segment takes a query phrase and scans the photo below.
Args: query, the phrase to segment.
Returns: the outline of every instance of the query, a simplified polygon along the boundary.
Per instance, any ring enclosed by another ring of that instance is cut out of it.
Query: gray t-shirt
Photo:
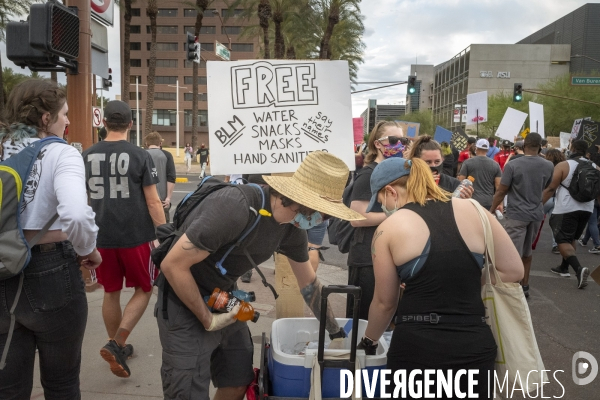
[[[151,148],[147,150],[153,160],[159,180],[157,187],[158,194],[161,201],[165,200],[167,196],[167,182],[175,183],[176,177],[176,171],[172,154],[159,148]]]
[[[209,195],[191,212],[182,225],[181,230],[185,232],[192,244],[211,253],[205,260],[192,266],[191,272],[203,296],[209,295],[217,287],[223,290],[231,290],[238,277],[253,267],[245,255],[243,249],[247,249],[255,263],[259,265],[270,258],[277,251],[298,262],[308,261],[308,245],[306,232],[289,224],[280,224],[271,217],[263,216],[258,224],[244,241],[241,247],[234,248],[223,264],[228,273],[224,276],[215,266],[233,242],[237,241],[250,222],[250,206],[258,210],[261,204],[261,196],[256,187],[248,185],[241,185],[220,189]],[[265,202],[265,210],[271,212],[269,188],[264,186]],[[251,204],[243,197],[245,193]]]
[[[493,200],[493,196],[495,192],[495,178],[501,177],[502,173],[499,164],[486,156],[477,156],[467,159],[463,164],[459,174],[467,177],[471,176],[475,179],[473,183],[474,192],[472,198],[480,203],[483,207],[487,208],[491,207]]]
[[[553,164],[549,161],[537,156],[523,156],[509,162],[505,165],[504,172],[500,183],[509,187],[508,196],[508,204],[506,212],[508,218],[527,222],[536,221],[540,221],[544,219],[542,200],[542,192],[551,182],[554,170]]]

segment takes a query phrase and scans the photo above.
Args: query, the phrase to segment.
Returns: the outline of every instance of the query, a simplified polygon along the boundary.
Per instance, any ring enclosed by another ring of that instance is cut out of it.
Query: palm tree
[[[198,74],[199,65],[195,61],[192,65],[192,114],[192,136],[191,143],[192,149],[196,149],[198,145]],[[204,12],[211,4],[213,0],[196,0],[195,7],[197,12],[194,30],[194,35],[199,38],[201,28],[202,28]]]
[[[148,0],[146,15],[150,18],[151,38],[149,66],[147,87],[146,110],[144,128],[144,134],[146,135],[150,133],[152,128],[153,107],[156,65],[156,44],[157,26],[156,22],[158,13],[157,0]],[[135,133],[139,136],[139,131]]]
[[[258,6],[257,11],[259,22],[259,26],[261,27],[263,34],[264,56],[265,59],[270,59],[270,55],[269,28],[269,23],[272,16],[272,10],[271,5],[269,0],[260,0]]]
[[[7,24],[11,19],[28,13],[30,5],[36,1],[34,0],[22,0],[18,1],[12,0],[0,0],[0,42],[5,42],[5,32]],[[0,115],[4,114],[3,113],[5,101],[3,90],[0,90]],[[4,87],[3,81],[1,59],[0,57],[0,88]]]
[[[131,51],[130,47],[131,25],[132,14],[131,13],[132,0],[121,0],[120,4],[124,7],[124,12],[123,16],[124,22],[123,30],[124,34],[124,40],[122,48],[123,49],[122,68],[123,78],[121,83],[122,87],[121,92],[121,97],[122,101],[129,103],[130,98],[129,94],[130,80],[130,61]]]
[[[320,48],[319,59],[331,59],[332,56],[330,43],[333,35],[335,26],[342,20],[350,19],[354,20],[361,21],[360,9],[360,0],[320,0],[315,2],[316,6],[315,8],[321,12],[326,21],[326,25],[322,37],[320,44]]]

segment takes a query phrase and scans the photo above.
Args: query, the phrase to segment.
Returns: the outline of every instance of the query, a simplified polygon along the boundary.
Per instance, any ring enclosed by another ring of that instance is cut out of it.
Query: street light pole
[[[179,157],[180,137],[180,127],[179,125],[180,123],[179,118],[180,120],[179,111],[179,90],[180,88],[185,89],[187,89],[187,87],[180,87],[178,84],[178,77],[176,80],[176,84],[175,86],[171,85],[167,85],[170,87],[175,87],[176,89],[176,156]]]
[[[140,121],[139,114],[139,76],[136,76],[136,144],[139,148],[140,144],[139,138],[140,134],[139,119]]]

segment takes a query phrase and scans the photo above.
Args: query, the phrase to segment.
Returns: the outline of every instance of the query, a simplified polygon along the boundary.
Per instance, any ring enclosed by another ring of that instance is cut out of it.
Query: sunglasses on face
[[[389,144],[393,145],[397,144],[400,140],[400,138],[396,136],[388,136],[378,139],[379,142],[381,142],[385,140],[388,140]]]

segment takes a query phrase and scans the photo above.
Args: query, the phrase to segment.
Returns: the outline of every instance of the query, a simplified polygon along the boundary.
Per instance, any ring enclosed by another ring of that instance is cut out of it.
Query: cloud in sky
[[[589,2],[596,3],[600,1],[572,0],[478,0],[363,0],[361,6],[365,27],[364,40],[366,47],[364,61],[359,70],[358,78],[359,82],[406,80],[411,66],[417,58],[419,64],[439,64],[451,58],[471,44],[482,43],[494,44],[515,43]],[[389,88],[352,95],[353,115],[358,116],[367,106],[368,99],[375,98],[380,105],[405,102],[406,86],[398,86]],[[109,64],[113,70],[113,87],[108,94],[111,99],[120,92],[120,51],[119,18],[115,14],[115,26],[108,30],[110,47]],[[2,65],[18,70],[5,56],[5,44],[0,42],[0,51],[2,55]],[[374,86],[360,85],[357,90]],[[29,73],[27,69],[21,72]]]

